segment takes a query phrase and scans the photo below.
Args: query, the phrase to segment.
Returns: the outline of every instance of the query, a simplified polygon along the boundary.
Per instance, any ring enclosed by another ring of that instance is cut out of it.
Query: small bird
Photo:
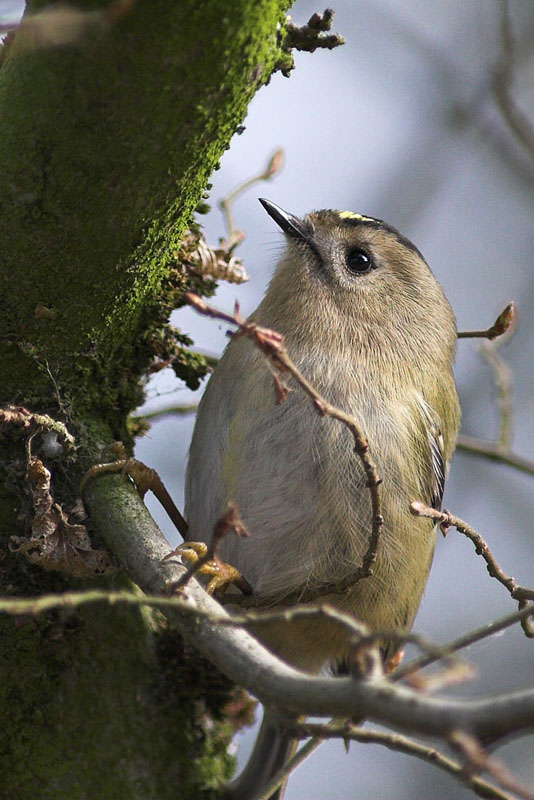
[[[209,541],[215,522],[233,501],[249,530],[250,538],[225,537],[217,553],[240,571],[252,587],[255,606],[282,607],[304,595],[308,604],[328,604],[353,616],[374,631],[406,632],[411,628],[430,569],[435,541],[433,521],[412,516],[409,502],[419,499],[439,508],[461,416],[452,371],[456,337],[455,318],[442,289],[417,248],[397,230],[378,219],[347,211],[319,210],[299,219],[263,198],[261,204],[285,234],[286,246],[262,301],[250,318],[282,334],[291,360],[325,400],[356,418],[369,442],[369,450],[382,480],[380,491],[384,522],[373,572],[343,593],[324,594],[324,586],[346,580],[360,564],[368,547],[371,528],[371,508],[366,476],[348,429],[336,420],[316,414],[307,396],[289,380],[290,392],[282,403],[276,403],[271,370],[265,357],[246,336],[232,338],[207,386],[198,411],[187,470],[185,514],[191,540]],[[311,618],[261,625],[254,632],[269,649],[293,665],[312,673],[348,658],[348,633],[324,618]],[[245,785],[230,796],[250,800],[282,763],[289,744],[276,734],[276,725],[267,717],[254,753],[258,767],[247,765]],[[394,657],[397,645],[386,639],[381,648],[385,661]]]

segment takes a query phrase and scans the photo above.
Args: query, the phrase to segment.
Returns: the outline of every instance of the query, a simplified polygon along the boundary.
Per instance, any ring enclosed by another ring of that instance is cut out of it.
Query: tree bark
[[[51,498],[67,512],[76,497],[80,474],[97,458],[101,445],[118,438],[128,439],[127,414],[140,402],[142,375],[154,354],[149,342],[163,321],[157,298],[212,172],[257,90],[288,57],[280,37],[288,0],[205,0],[115,0],[56,5],[30,1],[25,21],[2,46],[0,76],[0,295],[3,301],[0,322],[1,404],[17,404],[64,421],[78,445],[74,459],[52,458],[40,435],[27,442],[40,425],[3,424],[1,441],[0,535],[2,551],[1,594],[23,595],[87,586],[89,580],[41,569],[10,550],[13,534],[25,537],[34,512],[26,478],[28,445],[52,470]],[[234,689],[197,655],[188,654],[159,614],[128,607],[55,613],[22,622],[1,617],[0,702],[4,733],[0,754],[0,798],[141,800],[214,797],[232,768],[226,749],[231,731],[222,711]],[[127,579],[117,572],[110,577],[92,579],[89,585],[125,585]],[[174,277],[177,296],[190,285],[186,277]]]

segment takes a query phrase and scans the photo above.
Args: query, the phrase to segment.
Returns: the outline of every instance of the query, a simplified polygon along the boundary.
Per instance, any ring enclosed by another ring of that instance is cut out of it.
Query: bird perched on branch
[[[319,415],[291,376],[285,379],[290,392],[284,398],[275,393],[270,363],[249,338],[234,336],[210,380],[199,407],[188,465],[185,512],[191,540],[207,541],[229,501],[235,503],[251,534],[248,539],[225,538],[218,554],[238,569],[251,585],[253,606],[284,607],[299,602],[327,604],[350,614],[374,631],[408,632],[415,617],[431,563],[435,540],[433,522],[410,515],[410,502],[419,499],[439,507],[461,415],[451,368],[455,350],[456,324],[449,303],[418,249],[394,228],[377,219],[350,212],[321,210],[299,219],[266,200],[259,201],[285,234],[286,246],[265,295],[251,319],[284,335],[284,347],[298,370],[327,403],[353,417],[366,438],[379,481],[381,526],[371,575],[358,579],[358,570],[368,550],[373,523],[369,477],[348,427],[329,417]],[[348,630],[321,617],[258,625],[254,632],[267,647],[294,666],[316,673],[325,663],[343,662],[350,654]],[[268,716],[251,760],[229,797],[252,800],[283,762],[288,745]],[[385,661],[394,657],[398,644],[385,638],[380,646]]]

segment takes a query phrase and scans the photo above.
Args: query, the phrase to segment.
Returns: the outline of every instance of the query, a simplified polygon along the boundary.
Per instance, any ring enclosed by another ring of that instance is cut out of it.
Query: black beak
[[[268,213],[279,226],[283,232],[292,237],[300,240],[308,242],[312,232],[309,226],[300,219],[286,212],[270,201],[259,197],[259,201]]]

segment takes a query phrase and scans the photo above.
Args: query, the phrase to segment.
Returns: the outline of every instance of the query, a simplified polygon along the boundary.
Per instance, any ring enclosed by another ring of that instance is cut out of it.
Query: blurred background
[[[533,368],[534,320],[534,153],[520,143],[496,104],[491,82],[502,56],[501,20],[503,4],[494,0],[336,0],[334,27],[347,41],[338,50],[296,55],[296,68],[289,81],[277,73],[251,104],[242,136],[235,136],[212,180],[211,213],[201,218],[210,245],[226,234],[217,201],[236,185],[261,170],[276,147],[285,150],[285,166],[278,176],[239,199],[234,206],[236,225],[247,234],[236,254],[243,259],[251,280],[242,286],[221,284],[214,304],[230,311],[237,298],[245,315],[253,311],[261,298],[282,247],[282,235],[255,199],[263,195],[298,216],[317,208],[348,209],[385,219],[418,245],[442,285],[456,313],[459,329],[487,328],[510,299],[517,303],[516,332],[498,348],[514,374],[513,450],[524,457],[534,460]],[[534,586],[533,476],[457,451],[447,484],[444,505],[482,533],[505,572],[524,584]],[[474,796],[448,776],[416,760],[372,745],[352,745],[347,755],[341,741],[324,743],[290,779],[285,800],[335,800],[383,798],[465,798]],[[516,609],[504,588],[491,579],[471,543],[452,529],[446,539],[439,538],[431,575],[414,629],[442,643]],[[534,645],[517,627],[471,647],[464,655],[477,669],[477,678],[450,691],[454,695],[479,696],[533,685]],[[459,341],[456,376],[463,412],[462,433],[489,439],[498,437],[499,422],[491,371],[478,352],[480,340]],[[194,416],[159,418],[137,445],[136,456],[157,469],[180,506],[183,502],[183,481]],[[510,0],[507,10],[515,41],[512,89],[513,100],[534,126],[534,3],[530,0]],[[226,345],[226,326],[183,308],[172,321],[193,338],[197,349],[218,355]],[[152,378],[141,413],[197,402],[203,389],[193,393],[180,387],[169,369]],[[498,755],[524,780],[534,783],[534,740],[527,736],[498,750]],[[307,0],[297,0],[291,11],[294,22],[302,25],[320,6]],[[159,506],[149,498],[148,505],[173,545],[180,539]],[[237,737],[240,761],[244,760],[255,733],[249,730]],[[21,12],[21,2],[3,2],[2,20]]]

